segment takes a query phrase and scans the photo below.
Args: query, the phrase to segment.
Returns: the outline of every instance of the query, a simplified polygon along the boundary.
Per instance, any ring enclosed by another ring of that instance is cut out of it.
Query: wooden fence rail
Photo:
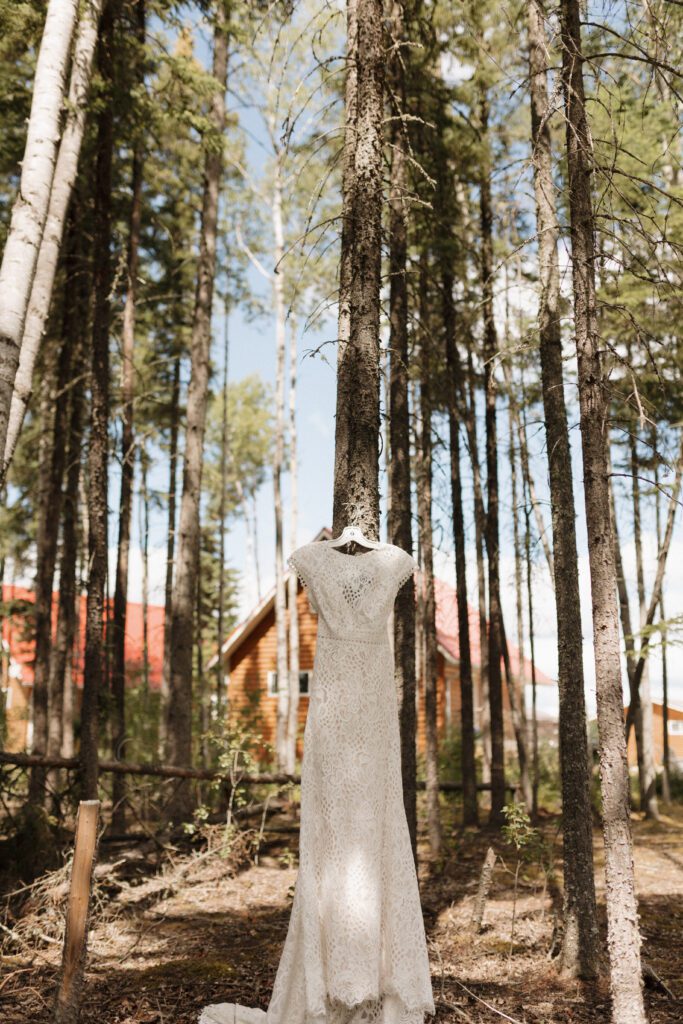
[[[132,763],[124,761],[101,759],[98,764],[101,772],[169,778],[182,778],[204,780],[224,779],[227,783],[231,782],[230,774],[216,769],[202,769],[180,766]],[[80,768],[79,758],[67,758],[0,751],[0,765],[5,764],[28,768],[34,767],[57,768],[76,770]],[[281,773],[238,774],[234,780],[235,785],[255,785],[272,783],[281,784],[300,784],[300,776]],[[462,790],[462,784],[450,781],[442,781],[438,787],[445,792],[458,792]],[[476,788],[480,791],[489,791],[491,787],[489,783],[479,783]],[[421,790],[425,788],[424,781],[417,781],[417,788]],[[507,790],[514,792],[517,787],[508,784]]]

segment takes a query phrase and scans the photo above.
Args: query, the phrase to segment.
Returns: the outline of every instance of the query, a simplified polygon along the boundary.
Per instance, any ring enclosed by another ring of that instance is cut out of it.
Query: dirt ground
[[[162,872],[149,873],[149,855],[102,844],[96,904],[92,927],[81,1024],[194,1024],[201,1006],[211,1002],[236,1001],[266,1008],[286,931],[296,875],[296,832],[282,832],[256,864],[251,863],[232,873],[221,857],[194,854],[167,864]],[[509,1022],[516,1024],[579,1024],[610,1021],[606,983],[588,987],[559,979],[551,955],[555,918],[550,891],[535,868],[522,870],[511,943],[515,852],[485,831],[453,830],[448,837],[446,862],[436,870],[423,862],[420,877],[438,1021]],[[654,824],[634,818],[636,868],[645,961],[676,997],[648,988],[647,1001],[651,1024],[683,1023],[683,812]],[[18,929],[19,939],[3,959],[0,980],[0,1021],[4,1024],[41,1024],[50,1020],[61,945],[49,928],[57,912]],[[493,841],[500,854],[481,934],[474,936],[468,926],[486,848]],[[547,818],[542,828],[558,866],[561,849],[556,819]],[[595,831],[598,893],[602,901],[602,841]]]

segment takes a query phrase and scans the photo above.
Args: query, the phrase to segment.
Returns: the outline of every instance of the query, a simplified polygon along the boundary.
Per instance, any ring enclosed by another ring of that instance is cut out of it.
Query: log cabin
[[[29,589],[12,584],[3,584],[3,611],[0,633],[2,648],[0,663],[0,695],[4,703],[5,732],[4,749],[14,752],[31,749],[32,739],[31,705],[32,700],[34,646],[32,635],[32,606],[35,600],[34,593]],[[134,687],[142,681],[145,667],[145,618],[141,603],[129,602],[127,608],[125,651],[127,684]],[[148,684],[151,690],[160,689],[163,663],[164,607],[147,604],[146,635]],[[80,695],[82,690],[85,641],[86,595],[80,595],[77,608],[77,637],[72,656],[68,685],[73,685],[76,707],[80,705]],[[53,636],[56,629],[59,594],[56,590],[52,596],[52,614]],[[112,614],[113,602],[109,601],[108,615]]]
[[[275,739],[277,703],[276,641],[274,587],[224,641],[220,651],[226,688],[229,725],[264,740],[257,756],[268,761]],[[446,738],[452,728],[459,729],[461,706],[456,595],[454,589],[442,579],[435,578],[437,652],[437,726],[440,739]],[[301,757],[303,731],[306,719],[316,643],[317,618],[310,605],[305,589],[299,580],[296,603],[300,640],[300,679],[299,726],[297,752]],[[486,703],[482,689],[478,610],[470,607],[469,615],[474,684],[475,728],[480,733],[485,720]],[[417,754],[425,751],[425,715],[424,682],[417,656]],[[528,686],[531,681],[531,663],[509,642],[512,676]],[[512,752],[515,748],[508,692],[504,687],[505,744]],[[555,687],[556,683],[536,667],[537,686]],[[314,540],[330,537],[329,530],[322,529]],[[419,571],[416,575],[416,589],[422,584]]]

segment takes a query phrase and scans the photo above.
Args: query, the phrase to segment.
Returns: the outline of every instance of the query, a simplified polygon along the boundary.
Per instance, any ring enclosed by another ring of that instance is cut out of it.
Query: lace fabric
[[[229,1003],[205,1008],[199,1024],[424,1024],[424,1014],[434,1012],[428,957],[418,886],[402,796],[398,706],[388,625],[396,594],[417,567],[414,558],[398,547],[388,544],[359,555],[348,555],[323,541],[299,547],[290,557],[289,564],[303,582],[319,618],[318,639],[304,736],[299,869],[289,927],[267,1012]]]

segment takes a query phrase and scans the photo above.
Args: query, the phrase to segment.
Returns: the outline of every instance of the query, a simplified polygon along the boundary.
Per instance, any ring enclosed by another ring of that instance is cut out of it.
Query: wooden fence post
[[[100,800],[80,801],[78,811],[72,872],[67,911],[61,978],[54,1013],[54,1024],[77,1024],[80,1008],[80,999],[85,963],[93,871],[97,847]]]

